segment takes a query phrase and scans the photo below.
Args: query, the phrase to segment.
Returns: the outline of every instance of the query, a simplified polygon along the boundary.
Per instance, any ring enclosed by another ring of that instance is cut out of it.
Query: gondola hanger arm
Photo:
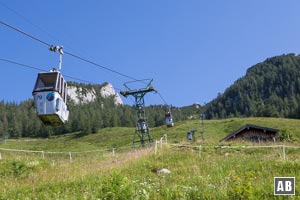
[[[62,56],[64,52],[63,51],[63,46],[57,46],[51,45],[49,48],[50,51],[57,52],[58,51],[60,55],[59,60],[59,69],[57,70],[61,71],[62,65]]]

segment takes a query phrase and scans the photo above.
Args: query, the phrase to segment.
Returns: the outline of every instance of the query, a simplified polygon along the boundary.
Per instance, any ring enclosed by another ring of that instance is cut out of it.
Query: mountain
[[[267,117],[275,117],[300,118],[300,56],[293,54],[287,54],[266,59],[266,60],[251,67],[247,70],[246,75],[237,80],[234,84],[227,88],[223,94],[219,94],[218,97],[209,103],[203,108],[207,118],[215,118],[238,117],[247,117],[254,116],[258,117],[262,116]]]
[[[115,90],[111,83],[107,82],[99,86],[93,85],[89,85],[74,83],[70,82],[68,88],[68,96],[70,100],[74,101],[75,104],[85,103],[94,102],[96,99],[98,94],[99,95],[104,98],[106,98],[113,97],[115,105],[123,105],[123,102],[120,96]]]

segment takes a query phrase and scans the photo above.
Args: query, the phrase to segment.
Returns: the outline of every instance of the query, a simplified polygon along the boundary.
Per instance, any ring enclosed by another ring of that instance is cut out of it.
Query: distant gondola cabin
[[[136,126],[137,130],[143,133],[144,133],[148,130],[148,126],[145,120],[146,119],[139,119]]]
[[[165,115],[165,119],[167,127],[173,127],[174,125],[174,123],[172,117],[171,112],[166,112]]]
[[[272,142],[275,142],[275,138],[279,131],[280,130],[276,129],[265,127],[247,124],[239,129],[230,134],[221,140],[220,141],[220,142],[229,141],[240,141],[259,142],[257,143],[270,141]]]

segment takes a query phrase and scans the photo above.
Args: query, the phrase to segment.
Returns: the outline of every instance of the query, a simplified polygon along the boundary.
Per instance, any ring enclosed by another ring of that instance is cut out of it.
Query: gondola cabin
[[[173,127],[174,125],[171,113],[170,112],[166,112],[165,115],[165,120],[167,127]]]
[[[148,127],[146,121],[143,119],[139,119],[137,123],[137,127],[136,125],[137,130],[143,133],[145,133],[148,129]]]
[[[67,84],[63,77],[59,71],[54,70],[49,72],[43,73],[39,73],[32,93],[34,97],[36,109],[36,112],[41,121],[46,125],[56,126],[65,124],[69,116],[69,112],[66,105],[67,99]]]

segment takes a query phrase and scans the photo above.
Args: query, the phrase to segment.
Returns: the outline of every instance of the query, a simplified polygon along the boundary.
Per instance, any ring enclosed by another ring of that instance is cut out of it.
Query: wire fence
[[[33,150],[26,150],[16,149],[0,148],[0,160],[7,158],[22,158],[29,159],[33,158],[48,159],[54,160],[58,159],[62,159],[67,160],[70,162],[72,162],[74,158],[78,158],[93,159],[101,158],[102,159],[106,157],[114,157],[119,153],[126,151],[130,151],[131,147],[119,147],[121,148],[102,149],[98,150],[76,151],[55,151]]]
[[[300,159],[300,146],[283,144],[277,145],[253,145],[237,146],[215,145],[207,145],[199,144],[201,145],[189,144],[168,144],[167,135],[165,135],[159,139],[161,140],[156,140],[154,149],[154,153],[157,154],[160,149],[165,145],[171,147],[181,150],[189,151],[194,153],[198,153],[200,157],[206,154],[213,153],[217,153],[225,156],[226,157],[230,155],[230,153],[243,153],[255,155],[259,155],[262,154],[271,156],[272,154],[276,159],[276,157],[285,161],[285,160],[289,159],[291,160],[296,159]]]
[[[206,154],[215,153],[226,156],[230,155],[230,153],[235,153],[260,154],[275,155],[273,156],[284,160],[296,158],[300,158],[300,146],[286,145],[285,144],[279,145],[263,145],[241,146],[219,146],[209,145],[179,144],[169,144],[167,135],[165,134],[150,147],[150,153],[158,154],[165,147],[176,148],[174,149],[189,151],[195,153],[197,153],[200,157]],[[137,150],[129,146],[124,146],[126,147],[93,150],[81,151],[55,151],[33,150],[24,150],[16,149],[0,148],[0,160],[7,158],[15,158],[30,159],[35,158],[56,160],[57,159],[67,160],[67,161],[71,162],[75,159],[85,159],[86,161],[91,160],[108,158],[115,157],[123,152],[128,152],[133,150]]]
[[[286,145],[285,144],[279,145],[263,145],[241,146],[224,146],[202,145],[191,145],[173,144],[169,144],[169,146],[182,150],[190,151],[198,154],[200,157],[206,155],[204,154],[216,153],[224,156],[225,157],[229,156],[232,152],[232,154],[237,153],[244,153],[250,155],[267,155],[271,156],[271,154],[274,158],[278,158],[281,159],[285,161],[286,160],[300,159],[300,146]]]

